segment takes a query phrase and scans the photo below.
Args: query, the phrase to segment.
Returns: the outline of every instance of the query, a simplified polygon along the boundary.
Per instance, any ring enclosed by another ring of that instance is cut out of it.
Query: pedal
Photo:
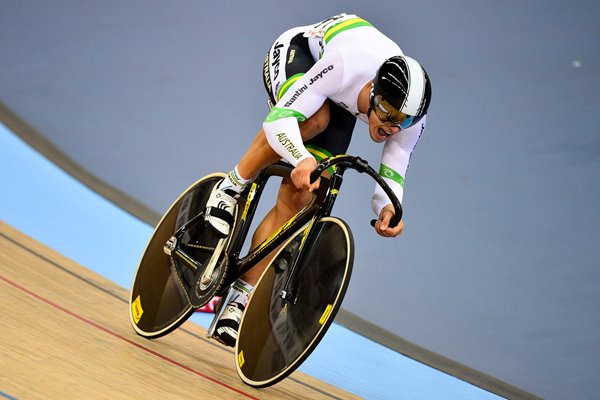
[[[174,235],[164,244],[163,251],[166,255],[171,256],[173,249],[174,251],[177,245],[177,240]]]
[[[280,298],[284,301],[284,305],[287,303],[294,305],[297,303],[298,298],[296,296],[295,297],[291,291],[282,290],[279,295]]]

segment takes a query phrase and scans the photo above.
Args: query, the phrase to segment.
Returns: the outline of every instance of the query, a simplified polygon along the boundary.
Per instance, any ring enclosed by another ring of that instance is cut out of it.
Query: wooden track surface
[[[190,322],[165,337],[151,341],[136,335],[130,325],[128,314],[128,291],[92,272],[26,236],[0,221],[0,298],[1,310],[0,347],[2,354],[0,361],[0,397],[26,399],[169,399],[177,398],[222,399],[256,398],[261,399],[351,399],[357,397],[298,371],[274,387],[258,390],[245,385],[236,374],[232,350],[204,338],[205,330]]]

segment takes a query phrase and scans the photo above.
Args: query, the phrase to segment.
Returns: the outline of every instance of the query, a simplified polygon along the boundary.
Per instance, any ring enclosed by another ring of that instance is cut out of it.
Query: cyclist
[[[340,14],[315,24],[291,29],[282,34],[269,49],[264,63],[263,80],[268,93],[271,110],[246,153],[227,177],[214,188],[207,204],[206,221],[221,237],[226,237],[231,227],[237,196],[261,169],[283,158],[294,166],[290,179],[283,179],[274,207],[259,225],[252,239],[252,248],[259,244],[308,203],[320,182],[310,183],[310,173],[317,167],[317,161],[331,155],[344,154],[348,148],[357,117],[367,124],[371,140],[383,144],[380,173],[402,201],[404,178],[412,152],[424,129],[431,96],[431,87],[428,75],[417,61],[404,55],[399,46],[365,20],[350,14]],[[215,332],[217,339],[230,346],[234,346],[243,310],[253,287],[267,264],[266,259],[233,284],[233,297],[217,324]],[[377,186],[372,201],[372,207],[378,218],[374,230],[383,237],[396,237],[403,229],[402,221],[394,229],[388,226],[393,214],[393,208],[383,190]]]

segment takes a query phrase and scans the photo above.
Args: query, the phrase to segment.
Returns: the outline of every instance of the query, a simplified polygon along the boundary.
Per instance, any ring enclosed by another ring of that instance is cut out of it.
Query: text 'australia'
[[[291,140],[287,137],[286,133],[275,134],[278,140],[286,150],[293,158],[297,160],[301,157],[301,153],[296,147]]]

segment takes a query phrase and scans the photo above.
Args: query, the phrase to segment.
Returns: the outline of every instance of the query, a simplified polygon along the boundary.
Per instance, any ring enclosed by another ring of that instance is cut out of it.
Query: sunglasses
[[[403,113],[395,108],[379,95],[375,96],[371,96],[370,102],[371,108],[376,114],[379,119],[384,123],[389,123],[398,127],[401,129],[407,129],[415,123],[414,117]]]

